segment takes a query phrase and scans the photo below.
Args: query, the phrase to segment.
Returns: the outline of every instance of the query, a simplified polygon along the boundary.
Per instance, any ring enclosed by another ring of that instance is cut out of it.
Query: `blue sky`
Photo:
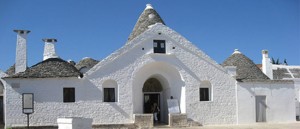
[[[32,30],[27,39],[28,48],[28,65],[31,66],[42,61],[43,49],[44,44],[41,38],[57,38],[58,42],[56,45],[57,53],[60,57],[66,60],[71,59],[77,62],[84,57],[91,57],[99,61],[124,45],[138,18],[144,9],[147,3],[152,4],[154,8],[160,15],[168,26],[185,37],[208,55],[219,63],[221,63],[232,54],[233,50],[237,48],[256,63],[261,63],[261,49],[268,49],[270,57],[279,58],[282,62],[285,58],[290,65],[300,65],[300,5],[299,0],[118,0],[45,0],[0,0],[0,69],[4,71],[14,64],[15,60],[16,33],[13,32],[14,29],[23,29]]]

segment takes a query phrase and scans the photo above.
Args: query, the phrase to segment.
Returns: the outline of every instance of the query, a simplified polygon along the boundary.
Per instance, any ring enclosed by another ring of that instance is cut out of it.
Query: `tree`
[[[287,61],[286,60],[285,58],[284,60],[284,65],[288,65]]]
[[[279,64],[288,65],[286,60],[285,58],[283,63],[281,63],[278,57],[276,61],[275,60],[272,56],[271,62],[272,64],[281,65]]]

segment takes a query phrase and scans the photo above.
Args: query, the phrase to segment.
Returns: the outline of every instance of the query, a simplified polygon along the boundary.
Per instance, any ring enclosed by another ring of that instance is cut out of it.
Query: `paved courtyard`
[[[300,122],[296,122],[294,123],[289,123],[273,124],[261,123],[249,125],[226,125],[210,126],[206,126],[194,127],[190,127],[186,129],[300,129]],[[155,129],[163,128],[167,128],[169,127],[164,127],[160,126],[162,127],[155,127]],[[181,128],[168,128],[171,129],[183,129]]]

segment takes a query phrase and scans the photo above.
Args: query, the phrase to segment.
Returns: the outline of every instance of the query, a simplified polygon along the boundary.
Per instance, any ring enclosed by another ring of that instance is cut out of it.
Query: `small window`
[[[205,81],[201,81],[199,91],[199,95],[200,101],[211,101],[213,100],[212,97],[213,96],[212,91],[212,86],[210,82],[206,80]]]
[[[115,102],[115,88],[104,88],[104,102]]]
[[[63,102],[75,102],[75,88],[64,88],[63,91]]]
[[[153,47],[157,47],[157,43],[155,41],[153,44]]]
[[[161,44],[161,48],[165,48],[165,43],[161,43],[160,46]]]
[[[209,88],[200,88],[200,101],[209,101]]]
[[[154,40],[153,43],[153,47],[154,53],[166,53],[165,44],[165,40]]]

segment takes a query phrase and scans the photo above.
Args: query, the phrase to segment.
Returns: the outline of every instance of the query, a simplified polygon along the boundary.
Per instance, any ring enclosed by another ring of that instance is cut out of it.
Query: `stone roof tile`
[[[232,55],[223,62],[222,66],[236,66],[237,68],[236,67],[237,74],[236,79],[239,80],[268,80],[269,78],[257,67],[255,63],[247,57],[241,53],[239,52],[234,52]]]
[[[75,66],[78,70],[82,69],[83,68],[91,68],[96,65],[99,61],[96,60],[88,57],[86,58],[84,58],[78,62]]]
[[[82,76],[82,74],[71,64],[59,58],[50,58],[48,59],[43,61],[27,69],[26,71],[11,75],[6,78],[49,78],[68,77],[75,77]]]
[[[153,25],[157,23],[161,23],[165,25],[165,24],[161,17],[160,16],[153,8],[150,4],[147,4],[145,9],[140,16],[135,25],[133,30],[130,35],[128,39],[128,43],[130,41],[148,29],[148,26]]]

